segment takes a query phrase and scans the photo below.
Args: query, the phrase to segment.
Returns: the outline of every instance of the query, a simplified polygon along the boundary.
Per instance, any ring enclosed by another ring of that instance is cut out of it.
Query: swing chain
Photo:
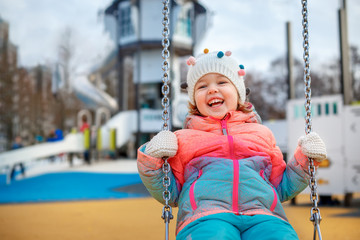
[[[164,219],[165,225],[165,239],[168,240],[169,238],[169,224],[171,219],[173,219],[172,210],[171,205],[170,207],[169,202],[171,198],[171,194],[169,190],[168,189],[170,185],[171,181],[170,180],[169,174],[171,170],[171,167],[167,160],[168,160],[168,157],[163,157],[164,162],[162,166],[162,170],[164,174],[163,181],[163,187],[164,185],[165,189],[163,192],[163,198],[165,201],[162,212],[162,219]]]
[[[163,199],[165,200],[165,204],[163,208],[163,213],[162,218],[164,219],[165,223],[168,222],[173,218],[172,213],[172,209],[170,205],[169,204],[171,197],[170,191],[168,189],[170,185],[171,181],[170,180],[169,174],[171,170],[170,164],[167,162],[168,158],[164,156],[163,161],[164,159],[164,163],[162,166],[162,170],[165,175],[163,179],[163,186],[165,187],[165,191],[163,193]]]
[[[169,48],[170,44],[169,35],[170,31],[169,30],[169,11],[169,0],[163,0],[163,11],[162,9],[163,19],[162,23],[163,25],[163,29],[162,36],[163,34],[162,43],[162,48],[163,46],[162,55],[163,61],[162,66],[163,74],[162,79],[163,85],[161,90],[162,90],[163,97],[161,102],[163,107],[162,118],[164,122],[161,130],[169,130],[169,126],[168,122],[169,118],[169,109],[170,101],[168,95],[170,90],[169,83],[169,68],[170,68],[168,59],[170,55]],[[171,206],[168,204],[171,198],[171,194],[169,190],[170,184],[171,183],[169,175],[171,170],[171,166],[168,162],[168,157],[163,157],[164,162],[162,166],[162,170],[164,174],[163,181],[164,190],[163,193],[163,198],[165,202],[162,212],[162,217],[165,223],[165,239],[168,240],[169,238],[169,224],[171,219],[173,219],[172,210]]]
[[[305,105],[305,109],[306,113],[305,120],[305,130],[306,134],[310,134],[312,130],[311,117],[311,80],[310,73],[309,50],[309,40],[308,23],[308,19],[307,0],[302,0],[302,13],[303,19],[302,23],[303,27],[303,43],[304,53],[303,57],[304,61],[304,71],[305,93],[306,100]],[[320,240],[322,239],[320,229],[320,223],[321,219],[320,210],[318,206],[317,181],[315,176],[316,174],[316,168],[314,165],[314,160],[311,158],[309,158],[309,166],[308,168],[310,176],[309,183],[309,187],[311,191],[310,197],[312,202],[311,214],[310,221],[312,221],[314,225],[314,232],[313,239],[316,240],[316,232]]]
[[[312,129],[311,120],[311,81],[310,72],[309,51],[309,37],[308,26],[308,22],[307,15],[308,17],[307,8],[307,0],[303,0],[303,8],[302,12],[303,16],[303,39],[304,37],[303,43],[304,53],[303,57],[304,61],[304,74],[305,90],[306,104],[305,102],[306,118],[305,116],[306,124],[306,134],[310,133]]]
[[[169,118],[169,103],[170,103],[168,95],[170,90],[169,85],[169,63],[168,59],[170,54],[168,47],[170,46],[169,33],[169,2],[168,0],[164,0],[163,2],[164,6],[162,11],[164,16],[162,21],[163,27],[164,25],[162,35],[163,35],[162,44],[163,49],[162,52],[163,63],[162,64],[163,75],[162,80],[163,84],[162,89],[163,98],[162,99],[162,105],[163,109],[162,118],[164,122],[162,128],[162,130],[169,130],[169,126],[168,122]]]

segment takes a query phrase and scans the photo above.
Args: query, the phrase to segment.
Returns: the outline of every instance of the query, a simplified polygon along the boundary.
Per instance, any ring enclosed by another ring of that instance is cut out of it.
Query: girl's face
[[[233,111],[237,109],[238,103],[238,94],[237,90],[230,80],[224,76],[220,74],[216,73],[209,73],[200,78],[196,84],[194,93],[195,103],[200,113],[204,116],[209,116],[213,117],[217,119],[222,119],[229,111]]]

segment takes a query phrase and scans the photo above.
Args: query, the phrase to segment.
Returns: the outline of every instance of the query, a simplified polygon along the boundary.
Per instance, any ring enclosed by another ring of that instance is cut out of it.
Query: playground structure
[[[97,109],[102,108],[108,109],[108,110],[112,112],[116,112],[118,109],[118,105],[115,99],[110,96],[110,95],[96,87],[91,83],[85,75],[80,75],[74,78],[74,91],[77,97],[86,105],[88,109],[91,109],[97,111]]]
[[[8,185],[11,181],[12,172],[16,166],[20,166],[22,169],[22,173],[25,174],[25,165],[35,160],[65,153],[79,153],[84,151],[84,141],[83,134],[79,133],[73,133],[66,136],[63,140],[55,142],[50,142],[42,143],[35,145],[18,149],[0,153],[0,174],[5,172],[6,178],[6,182]]]
[[[53,142],[46,142],[24,147],[18,149],[0,153],[0,175],[6,175],[6,183],[10,183],[14,176],[14,172],[17,167],[20,167],[22,174],[25,175],[26,171],[26,165],[34,161],[41,159],[51,158],[63,154],[67,154],[72,166],[72,157],[76,154],[82,154],[84,151],[89,150],[95,145],[97,150],[100,152],[104,149],[111,151],[115,151],[115,132],[113,129],[108,131],[113,132],[103,148],[102,139],[107,140],[107,138],[101,138],[101,132],[99,128],[110,119],[111,113],[117,111],[117,102],[105,92],[92,85],[84,75],[80,75],[75,78],[74,92],[85,104],[88,108],[81,110],[78,114],[78,123],[68,135],[66,135],[64,139],[59,139]],[[77,129],[80,129],[81,124],[81,120],[83,116],[87,117],[90,128],[81,133],[77,133]],[[93,126],[92,122],[92,115],[90,111],[92,109],[95,113],[95,121]],[[97,142],[93,142],[95,138]]]
[[[328,196],[337,194],[341,195],[345,195],[345,205],[349,206],[354,193],[360,193],[360,150],[359,146],[360,138],[360,105],[343,105],[343,95],[330,95],[332,96],[313,97],[313,101],[311,109],[314,129],[323,139],[327,147],[328,158],[322,162],[317,171],[317,182],[319,195]],[[293,100],[289,100],[287,107],[287,134],[288,138],[287,142],[288,160],[295,151],[299,137],[304,134],[304,129],[303,125],[305,112],[302,99],[297,99]],[[304,190],[309,192],[309,189]]]
[[[349,204],[353,193],[360,193],[360,149],[356,146],[360,139],[360,105],[343,105],[342,95],[331,95],[333,96],[314,97],[312,107],[314,130],[324,137],[328,152],[328,158],[318,169],[318,190],[320,195],[344,194],[346,198],[345,204]],[[63,153],[82,153],[87,148],[92,147],[97,157],[101,157],[101,153],[116,152],[121,148],[125,149],[126,156],[134,159],[135,136],[137,129],[137,111],[123,111],[111,117],[105,108],[100,108],[95,115],[95,123],[93,124],[89,110],[83,110],[78,113],[79,122],[82,115],[88,116],[89,122],[92,127],[89,132],[81,133],[71,133],[65,136],[63,141],[47,143],[42,143],[16,150],[0,153],[0,168],[6,168],[10,170],[16,164],[29,162]],[[272,121],[265,121],[264,124],[272,130],[283,153],[287,153],[288,159],[295,150],[298,138],[304,134],[303,120],[304,112],[302,98],[288,101],[286,120]],[[161,110],[140,109],[140,127],[142,132],[154,133],[160,130],[162,121]]]
[[[341,100],[341,96],[338,96],[333,99],[329,97],[330,104],[321,102],[325,99],[320,99],[319,102],[315,102],[315,108],[310,110],[315,114],[319,121],[315,126],[320,126],[317,131],[320,135],[325,136],[325,141],[329,147],[329,159],[320,167],[328,168],[329,171],[319,171],[319,185],[323,184],[328,186],[323,191],[319,190],[320,194],[344,193],[349,197],[354,192],[359,190],[359,176],[360,174],[357,156],[359,152],[355,147],[354,143],[358,142],[359,138],[357,133],[359,118],[359,108],[355,107],[343,106]],[[296,142],[299,136],[304,135],[298,133],[302,128],[303,124],[303,120],[301,112],[302,105],[295,101],[289,103],[288,108],[289,144],[289,153],[293,152],[291,147],[298,146]],[[123,128],[127,128],[127,132],[131,132],[126,136],[132,136],[134,121],[130,120],[134,118],[132,112],[129,116],[130,121],[125,122],[125,124],[119,125]],[[319,224],[321,219],[319,211],[319,218],[315,218],[314,233],[314,240],[316,231],[315,226]],[[165,198],[168,194],[166,184],[164,184],[165,188],[164,195],[166,202],[165,210],[167,206],[168,199]],[[171,218],[163,214],[166,224],[167,224]],[[316,196],[315,207],[317,212],[317,194],[315,189]],[[316,179],[314,179],[315,171],[312,177],[312,182],[315,182],[316,187]],[[98,139],[102,139],[102,135],[98,133]],[[111,124],[103,129],[110,129]],[[127,118],[123,111],[123,119]],[[167,178],[167,174],[163,181],[165,183]],[[314,122],[318,121],[314,116]],[[305,125],[311,125],[311,121]],[[123,141],[119,141],[119,144],[123,144]],[[114,121],[114,125],[118,123],[117,121]],[[164,127],[167,123],[165,119]],[[168,163],[165,161],[164,167]],[[321,235],[319,230],[319,235],[321,240]],[[300,104],[301,108],[296,107]],[[118,146],[116,143],[112,146]],[[168,229],[166,234],[168,237]],[[350,131],[347,127],[350,126]],[[290,107],[294,104],[293,108]]]
[[[98,108],[95,114],[95,121],[93,125],[90,111],[85,109],[78,113],[78,130],[80,127],[80,121],[83,115],[87,116],[90,127],[83,132],[77,132],[76,127],[71,133],[67,134],[63,140],[52,142],[47,142],[21,148],[0,153],[0,174],[6,175],[6,181],[9,185],[11,181],[11,173],[16,167],[21,166],[23,174],[26,174],[26,164],[42,159],[48,158],[62,154],[67,154],[70,158],[75,154],[81,154],[86,150],[91,151],[93,159],[99,159],[112,154],[114,158],[117,151],[124,146],[126,153],[134,159],[135,135],[137,131],[137,111],[124,111],[114,115],[110,120],[110,112],[105,108]],[[161,117],[161,110],[142,109],[140,112],[141,132],[155,132],[160,129]],[[126,148],[129,148],[127,152]]]

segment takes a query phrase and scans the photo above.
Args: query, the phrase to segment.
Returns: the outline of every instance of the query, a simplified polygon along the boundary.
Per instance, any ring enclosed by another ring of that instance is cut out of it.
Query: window
[[[120,10],[120,14],[119,18],[120,24],[120,36],[123,37],[130,36],[134,34],[134,29],[131,20],[131,7],[129,6],[125,6],[127,7],[121,7]]]
[[[141,108],[160,109],[162,108],[161,101],[162,96],[161,89],[162,83],[151,83],[147,84],[141,84],[139,96],[140,94],[140,104]]]
[[[325,114],[328,115],[329,115],[329,109],[330,111],[329,107],[329,103],[326,103],[325,106]]]
[[[175,32],[179,35],[186,37],[191,37],[192,35],[191,13],[191,9],[186,7],[183,7],[179,14],[177,22],[176,30]]]
[[[300,116],[305,117],[306,115],[306,110],[304,106],[302,105],[303,106],[299,106],[301,110],[302,115]]]
[[[314,117],[316,114],[316,113],[314,105],[311,105],[311,113]]]
[[[294,118],[297,119],[298,115],[298,110],[296,109],[298,109],[297,105],[294,105],[294,109],[293,114],[294,112]]]

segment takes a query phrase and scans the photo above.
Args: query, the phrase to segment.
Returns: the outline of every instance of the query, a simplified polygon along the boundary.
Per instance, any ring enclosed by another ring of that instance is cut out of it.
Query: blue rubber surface
[[[141,183],[141,180],[138,174],[93,173],[75,172],[67,173],[51,173],[16,181],[12,181],[9,185],[0,184],[0,204],[13,203],[45,202],[62,201],[91,200],[130,198],[143,197],[143,194],[136,193],[120,192],[115,190],[122,187]]]

